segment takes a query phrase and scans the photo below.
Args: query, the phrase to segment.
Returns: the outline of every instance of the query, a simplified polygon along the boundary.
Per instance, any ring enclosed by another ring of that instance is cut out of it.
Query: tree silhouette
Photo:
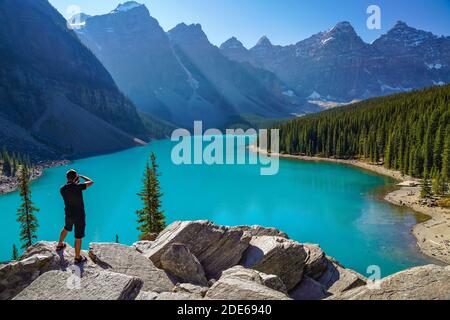
[[[27,166],[22,166],[20,169],[20,181],[19,185],[20,195],[22,199],[22,203],[17,211],[17,220],[20,225],[20,239],[22,243],[21,249],[26,249],[32,245],[33,241],[37,238],[36,234],[38,226],[38,222],[35,213],[39,211],[34,205],[31,199],[30,178]]]
[[[143,209],[137,211],[138,219],[138,229],[141,233],[139,238],[142,240],[148,239],[151,235],[160,233],[166,226],[164,213],[161,209],[161,200],[162,194],[160,186],[158,167],[156,160],[156,155],[152,153],[149,161],[147,162],[143,179],[143,187],[141,191],[138,195],[141,199],[143,204]]]

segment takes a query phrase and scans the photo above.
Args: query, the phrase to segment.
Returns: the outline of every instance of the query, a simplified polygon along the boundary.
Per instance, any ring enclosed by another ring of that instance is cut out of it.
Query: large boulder
[[[205,286],[200,286],[187,283],[179,283],[174,287],[173,292],[180,293],[184,293],[198,295],[201,297],[204,297],[209,289],[209,287]]]
[[[274,275],[269,275],[259,271],[245,268],[240,265],[234,267],[227,270],[222,273],[222,277],[232,276],[233,277],[256,282],[262,284],[271,289],[282,292],[282,293],[287,294],[287,289],[283,282],[278,276]]]
[[[303,246],[298,242],[279,237],[267,236],[253,237],[248,248],[244,254],[240,264],[247,268],[249,268],[269,274],[277,275],[284,283],[288,291],[292,289],[301,281],[305,265],[307,254]]]
[[[290,298],[285,294],[279,291],[277,291],[266,286],[259,272],[241,267],[235,267],[224,272],[219,280],[213,284],[206,294],[205,298],[216,300],[289,300]]]
[[[153,300],[169,300],[173,301],[178,300],[186,301],[191,300],[203,300],[203,297],[199,295],[180,292],[164,292],[160,293],[152,292],[148,292],[142,291],[135,300],[142,300],[146,301]]]
[[[161,257],[161,264],[162,268],[174,276],[181,283],[189,283],[197,285],[206,286],[208,283],[203,267],[198,260],[185,245],[176,243],[169,246],[169,248],[165,251]]]
[[[341,300],[446,300],[450,299],[450,266],[444,267],[432,265],[413,268],[403,271],[383,279],[378,283],[372,283],[366,286],[357,288],[343,293],[332,296],[330,299]]]
[[[40,241],[30,247],[24,252],[20,258],[20,261],[24,260],[36,255],[40,255],[44,256],[51,257],[51,262],[46,269],[41,268],[42,271],[55,270],[60,270],[64,271],[72,267],[74,265],[75,249],[69,245],[67,245],[66,249],[61,251],[56,251],[57,242]],[[83,271],[86,270],[98,269],[98,266],[89,259],[88,259],[86,263],[79,265]],[[80,252],[86,257],[89,257],[88,252],[84,251]]]
[[[15,261],[0,267],[0,300],[10,300],[33,281],[40,276],[43,270],[47,269],[51,262],[52,257],[43,255],[35,255],[21,261]]]
[[[326,298],[330,296],[330,294],[324,286],[318,282],[308,276],[304,276],[301,282],[291,291],[289,295],[292,299],[297,300],[321,300]]]
[[[42,241],[35,244],[27,249],[20,258],[19,261],[14,261],[7,264],[3,264],[0,268],[0,300],[7,300],[11,299],[41,275],[46,272],[52,270],[67,270],[73,267],[74,251],[72,247],[68,246],[64,251],[56,252],[56,242],[46,242]],[[89,260],[79,267],[81,273],[87,270],[96,269],[97,267],[92,261]],[[83,251],[86,256],[88,255]]]
[[[173,243],[183,243],[190,251],[200,262],[209,278],[219,278],[222,271],[227,269],[235,265],[240,261],[243,252],[247,249],[250,238],[241,230],[216,225],[208,221],[196,221],[192,222],[174,222],[163,231],[155,241],[150,249],[144,252],[144,256],[148,257],[154,262],[156,266],[161,267],[161,257]]]
[[[166,272],[155,267],[152,262],[134,249],[134,248],[119,244],[111,243],[91,243],[89,253],[91,259],[101,267],[106,270],[122,274],[140,278],[143,282],[143,290],[148,291],[171,291],[174,285],[174,283]]]
[[[143,282],[138,278],[120,274],[104,271],[97,272],[89,271],[85,273],[81,278],[67,271],[49,271],[38,277],[35,281],[16,296],[13,300],[131,300],[135,299],[139,292]]]
[[[304,271],[304,275],[316,280],[327,270],[329,262],[323,250],[318,245],[310,244],[304,244],[304,248],[307,254]]]
[[[135,242],[132,246],[134,248],[139,252],[142,253],[150,249],[152,244],[153,244],[153,241],[142,240],[142,241]]]
[[[264,236],[275,236],[284,238],[289,239],[288,235],[285,233],[275,228],[269,228],[256,225],[254,226],[243,226],[233,227],[233,229],[237,230],[241,230],[251,237]]]
[[[326,257],[328,261],[326,271],[316,280],[326,288],[327,292],[331,294],[336,295],[349,290],[366,285],[367,281],[365,277],[354,271],[349,269],[345,268],[336,261],[330,257]]]

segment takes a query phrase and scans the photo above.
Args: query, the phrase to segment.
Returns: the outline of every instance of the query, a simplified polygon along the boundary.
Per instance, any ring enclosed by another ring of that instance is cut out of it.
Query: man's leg
[[[81,254],[82,240],[85,236],[85,217],[86,216],[82,215],[77,220],[75,224],[75,259],[79,259],[81,258]]]
[[[79,259],[81,256],[82,239],[75,239],[75,259]]]
[[[68,232],[65,227],[64,227],[61,232],[60,234],[59,243],[58,241],[58,246],[62,246],[64,245],[64,241],[67,236]]]

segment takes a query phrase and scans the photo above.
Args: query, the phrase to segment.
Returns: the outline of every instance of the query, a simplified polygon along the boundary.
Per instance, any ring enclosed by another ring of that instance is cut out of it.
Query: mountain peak
[[[192,24],[188,25],[185,23],[180,23],[175,27],[168,32],[169,37],[172,41],[185,43],[190,42],[198,42],[209,43],[208,39],[202,28],[201,24]]]
[[[394,24],[394,28],[407,28],[409,27],[405,22],[401,21],[397,21],[395,25]]]
[[[144,7],[146,6],[143,4],[141,4],[135,1],[128,1],[126,2],[118,5],[118,6],[114,11],[113,9],[112,13],[125,12],[127,12],[137,8]]]
[[[260,38],[256,45],[258,47],[271,47],[273,46],[271,42],[267,36],[264,36]]]
[[[342,22],[337,23],[335,27],[334,27],[328,32],[330,33],[343,32],[347,32],[356,33],[353,27],[350,22],[346,21],[342,21]]]
[[[186,23],[182,22],[177,25],[171,30],[169,32],[203,32],[201,24],[193,24],[187,25]]]
[[[424,43],[425,41],[430,40],[437,38],[434,34],[408,26],[405,22],[398,21],[388,32],[380,37],[375,43],[382,43],[386,41],[392,41],[397,43],[401,43],[405,46],[410,47],[415,47],[420,45]]]
[[[235,37],[231,37],[231,38],[224,42],[220,47],[220,49],[239,49],[244,48],[243,43],[240,41]]]

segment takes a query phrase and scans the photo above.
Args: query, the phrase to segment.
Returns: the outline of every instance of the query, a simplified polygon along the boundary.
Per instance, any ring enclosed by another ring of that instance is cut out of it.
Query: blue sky
[[[200,23],[212,43],[219,45],[232,36],[236,36],[248,47],[253,46],[261,36],[267,35],[273,43],[285,45],[295,43],[308,37],[313,34],[330,28],[340,21],[350,21],[360,36],[367,42],[371,42],[387,31],[399,20],[404,21],[410,25],[440,35],[450,36],[450,0],[374,0],[370,1],[362,0],[186,0],[139,0],[138,2],[146,4],[152,16],[157,18],[163,28],[169,30],[180,22],[191,23]],[[109,12],[127,0],[49,0],[63,15],[67,16],[67,8],[72,5],[78,5],[84,13],[95,15]],[[368,16],[366,12],[368,5],[378,5],[381,10],[382,30],[370,30],[365,26]]]

